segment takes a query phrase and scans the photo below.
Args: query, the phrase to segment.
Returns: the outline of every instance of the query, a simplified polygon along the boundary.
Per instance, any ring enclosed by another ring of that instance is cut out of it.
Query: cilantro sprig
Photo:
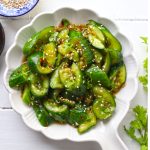
[[[148,88],[147,85],[148,87],[148,58],[146,58],[143,62],[143,67],[145,71],[145,75],[139,76],[139,80],[143,85],[144,88],[147,92]],[[146,46],[147,52],[148,50],[148,38],[146,37],[139,37],[143,40],[142,41]]]
[[[139,105],[134,108],[133,109],[134,115],[135,113],[135,120],[132,120],[130,123],[130,127],[128,128],[127,129],[124,125],[124,128],[125,132],[133,139],[139,143],[141,147],[141,150],[148,150],[148,122],[147,109],[142,106],[139,106]]]

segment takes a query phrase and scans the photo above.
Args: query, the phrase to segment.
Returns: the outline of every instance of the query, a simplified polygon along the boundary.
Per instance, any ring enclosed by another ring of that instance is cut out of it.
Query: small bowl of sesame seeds
[[[10,17],[14,17],[21,16],[27,13],[33,9],[37,4],[40,1],[38,0],[0,0],[0,14],[1,16]]]

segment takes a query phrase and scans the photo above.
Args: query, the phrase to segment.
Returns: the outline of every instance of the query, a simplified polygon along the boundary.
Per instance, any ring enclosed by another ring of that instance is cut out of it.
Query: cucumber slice
[[[45,96],[48,92],[49,86],[49,78],[46,76],[39,75],[41,76],[32,74],[30,76],[30,81],[31,85],[30,83],[31,93],[36,97],[41,97]]]
[[[121,52],[116,51],[112,49],[107,49],[110,55],[111,62],[111,66],[113,66],[122,62],[123,61],[123,57],[121,53]]]
[[[51,72],[52,72],[52,68],[47,65],[47,63],[46,59],[43,59],[43,53],[42,52],[39,52],[35,53],[29,56],[27,61],[28,61],[29,68],[33,71],[31,72],[43,74],[47,74]]]
[[[93,104],[92,109],[93,107],[93,111],[97,118],[102,119],[106,119],[110,117],[114,111],[116,106],[116,104],[113,96],[109,91],[102,87],[96,86],[93,89],[94,97],[95,95],[96,99]]]
[[[47,127],[49,125],[54,122],[54,120],[49,114],[42,104],[38,104],[37,102],[33,102],[33,106],[32,104],[35,113],[39,121],[42,126]]]
[[[99,41],[102,41],[100,42],[105,43],[105,37],[102,32],[97,26],[93,25],[88,25],[89,32],[92,34],[93,34],[93,36],[97,37]]]
[[[108,73],[109,70],[111,65],[110,54],[107,52],[104,58],[104,63],[102,67],[102,70],[107,73]]]
[[[93,112],[91,111],[89,112],[88,113],[88,120],[79,125],[78,129],[78,133],[82,134],[83,133],[84,133],[90,129],[94,126],[95,126],[97,122],[96,119],[96,118]]]
[[[113,104],[113,102],[111,102],[111,99],[107,99],[99,98],[100,99],[96,99],[93,104],[93,108],[94,114],[95,114],[97,118],[103,120],[101,119],[106,119],[110,117],[114,111],[115,107]]]
[[[56,46],[54,42],[52,42],[50,43],[45,45],[44,47],[43,54],[42,52],[38,52],[33,54],[28,57],[28,64],[32,71],[35,72],[42,74],[48,74],[52,72],[53,71],[53,67],[55,63],[57,57],[56,56],[57,52],[56,51]]]
[[[71,51],[71,47],[69,43],[67,42],[65,42],[63,43],[58,46],[58,52],[63,55],[65,56],[65,55]]]
[[[60,68],[59,73],[60,79],[63,84],[67,90],[68,89],[70,91],[74,91],[72,90],[79,88],[82,82],[82,75],[80,70],[76,64],[74,62],[71,67],[72,68]]]
[[[13,88],[14,87],[18,87],[22,86],[26,83],[28,82],[28,78],[30,71],[28,66],[25,62],[25,64],[23,64],[14,70],[11,74],[9,78],[9,86]]]
[[[122,47],[118,39],[113,35],[112,34],[106,27],[99,23],[92,20],[89,20],[89,25],[94,25],[98,27],[96,28],[99,28],[101,30],[105,37],[107,42],[106,43],[106,47],[112,49],[113,49],[120,52],[122,49]]]
[[[88,117],[86,111],[84,107],[80,106],[77,105],[76,107],[70,110],[70,112],[68,122],[72,125],[77,127],[78,126],[86,120],[87,120]]]
[[[56,42],[57,40],[58,32],[55,32],[51,34],[49,38],[49,42]]]
[[[109,90],[106,89],[102,87],[98,86],[94,86],[93,89],[93,93],[96,98],[100,98],[103,97],[105,99],[111,99],[113,102],[114,97]],[[114,101],[114,103],[115,103],[115,102]]]
[[[126,68],[124,64],[122,64],[124,63],[120,64],[117,66],[115,66],[110,70],[109,77],[112,83],[112,92],[115,93],[119,91],[121,87],[125,84],[126,78]]]
[[[25,44],[23,48],[23,51],[24,55],[28,56],[29,55],[36,51],[37,50],[44,44],[48,43],[50,35],[55,32],[53,31],[55,30],[53,26],[49,26],[51,27],[47,27],[42,30],[39,32],[33,35]]]
[[[107,88],[111,88],[111,83],[106,73],[99,68],[98,66],[92,65],[86,72],[86,73],[90,78],[94,84],[98,83],[103,85],[103,86]]]
[[[91,46],[95,46],[93,47],[100,49],[104,49],[105,47],[103,43],[95,36],[91,34],[89,34],[88,37],[89,42],[93,45]]]
[[[22,95],[23,102],[28,105],[31,105],[31,98],[30,87],[27,85],[25,85]]]
[[[56,89],[56,88],[60,89],[64,88],[63,84],[61,82],[59,75],[59,69],[56,69],[52,75],[50,81],[50,86],[52,89]]]
[[[60,65],[63,58],[63,55],[59,53],[58,52],[56,61],[55,66],[58,67]]]
[[[79,61],[79,55],[77,51],[73,48],[72,48],[68,42],[64,42],[64,43],[58,46],[58,50],[60,54],[65,55],[63,56],[69,59],[74,61],[75,62]]]
[[[56,46],[55,42],[51,42],[49,43],[44,46],[43,55],[47,62],[49,66],[53,67],[55,63],[56,59],[57,52],[56,47]]]
[[[67,105],[59,105],[55,103],[50,101],[51,100],[48,100],[44,102],[44,105],[48,112],[49,112],[50,116],[51,116],[57,121],[64,123],[67,121],[69,112],[68,107]]]
[[[73,30],[70,30],[69,33],[69,38],[70,38],[69,42],[72,47],[76,50],[79,51],[81,59],[80,58],[79,66],[81,66],[80,69],[84,69],[83,70],[92,63],[93,57],[94,59],[93,53],[91,49],[90,44],[87,39],[83,36],[81,32]],[[81,67],[84,66],[83,68]]]
[[[66,29],[61,30],[58,35],[57,38],[58,42],[61,42],[62,40],[62,42],[69,38],[68,32],[69,34],[69,29],[64,28]]]
[[[98,50],[94,49],[93,50],[94,57],[94,61],[100,68],[101,66],[101,65],[103,57],[102,55]]]

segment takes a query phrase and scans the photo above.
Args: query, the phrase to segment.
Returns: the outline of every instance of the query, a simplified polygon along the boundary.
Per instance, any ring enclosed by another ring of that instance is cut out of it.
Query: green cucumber
[[[105,48],[105,37],[102,32],[97,26],[92,24],[88,24],[88,33],[89,31],[88,38],[90,43],[96,48],[100,49],[100,50]]]
[[[93,45],[91,46],[93,46],[98,49],[104,49],[106,47],[104,45],[98,38],[91,34],[89,34],[88,37],[89,42]]]
[[[69,29],[68,29],[64,28],[66,29],[61,30],[58,35],[57,38],[58,43],[59,42],[63,42],[69,38],[68,33],[69,33]]]
[[[42,126],[46,127],[50,125],[50,124],[54,122],[54,119],[50,116],[48,112],[42,104],[38,104],[37,102],[33,102],[32,106],[37,117],[37,118]]]
[[[26,83],[28,82],[28,78],[30,71],[28,66],[25,62],[25,64],[23,64],[14,70],[11,74],[9,78],[9,86],[13,88],[14,87],[18,87],[22,86]]]
[[[57,55],[56,44],[55,42],[51,42],[49,43],[44,46],[43,55],[43,56],[46,60],[48,64],[48,66],[53,67],[55,63],[57,57],[55,56]]]
[[[101,65],[103,57],[102,55],[98,50],[94,49],[93,50],[94,57],[94,61],[100,68],[102,64]]]
[[[77,127],[78,126],[82,123],[87,120],[88,116],[87,115],[86,109],[82,106],[77,105],[76,107],[70,110],[70,112],[68,122],[72,125]]]
[[[68,42],[64,42],[64,43],[58,46],[58,52],[64,56],[65,57],[69,59],[74,61],[75,62],[79,61],[79,56],[77,51],[73,48],[72,48]]]
[[[57,57],[56,56],[56,47],[54,42],[52,42],[50,43],[45,45],[43,49],[43,52],[37,52],[33,54],[28,57],[28,64],[30,68],[33,72],[36,72],[42,74],[48,74],[52,72],[53,70],[54,65]]]
[[[24,103],[28,105],[31,105],[31,96],[30,87],[27,85],[26,84],[23,90],[22,97]]]
[[[114,49],[107,49],[110,55],[111,62],[111,66],[113,66],[117,64],[118,64],[123,61],[123,57],[121,53],[121,52],[113,50]]]
[[[67,89],[70,91],[74,90],[75,89],[79,88],[82,83],[82,74],[78,66],[74,63],[73,63],[71,67],[72,68],[60,68],[59,73],[60,79],[62,83],[65,87]]]
[[[78,128],[78,133],[82,134],[89,130],[90,129],[94,126],[95,126],[97,122],[96,119],[96,118],[93,112],[91,111],[89,111],[88,114],[88,120],[80,124]]]
[[[59,69],[56,69],[53,73],[50,80],[50,86],[52,89],[56,89],[56,88],[60,89],[64,88],[64,86],[61,82],[59,75]]]
[[[87,39],[83,36],[81,32],[74,30],[70,30],[69,33],[69,38],[70,38],[69,42],[73,48],[77,50],[78,52],[79,50],[79,52],[81,56],[79,56],[83,59],[80,60],[80,64],[85,64],[80,66],[86,66],[83,68],[85,68],[91,64],[92,64],[93,57],[94,59],[93,53],[91,49],[90,44]]]
[[[68,107],[67,105],[59,105],[54,102],[50,101],[51,100],[46,100],[44,103],[45,108],[46,108],[50,115],[51,116],[57,121],[64,123],[67,121],[69,112]]]
[[[42,30],[39,32],[33,35],[25,44],[23,48],[23,51],[24,55],[28,56],[29,55],[36,51],[36,50],[40,48],[41,45],[48,43],[50,35],[55,31],[53,30],[55,30],[53,26],[49,26],[51,27],[47,27]]]
[[[110,117],[113,113],[115,109],[116,105],[115,100],[113,96],[109,91],[102,87],[95,86],[93,89],[93,92],[96,98],[94,102],[92,107],[93,109],[93,111],[97,118],[102,119],[106,119]]]
[[[106,27],[99,23],[92,20],[89,20],[89,25],[94,25],[98,27],[96,28],[99,28],[101,30],[105,37],[107,42],[106,43],[106,47],[112,49],[113,49],[120,52],[122,49],[122,47],[119,41]]]
[[[126,68],[124,64],[122,63],[118,65],[113,67],[114,68],[111,68],[109,75],[109,77],[112,83],[112,92],[116,93],[117,92],[119,91],[121,87],[125,84],[126,78]]]
[[[110,80],[105,72],[101,70],[98,66],[92,65],[91,67],[86,70],[87,77],[88,75],[94,84],[98,84],[98,83],[103,85],[103,86],[107,88],[111,88],[111,84]]]
[[[58,65],[60,65],[63,58],[63,55],[59,53],[58,52],[56,61],[55,66],[58,67],[60,66]]]
[[[104,58],[104,63],[102,67],[102,70],[107,73],[109,72],[111,64],[110,54],[107,52]]]
[[[31,74],[30,77],[30,86],[32,95],[34,95],[36,97],[42,97],[46,95],[47,95],[49,87],[49,78],[46,76]]]

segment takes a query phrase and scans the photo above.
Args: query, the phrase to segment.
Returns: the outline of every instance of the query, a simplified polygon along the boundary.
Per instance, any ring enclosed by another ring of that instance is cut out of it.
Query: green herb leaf
[[[143,43],[148,44],[148,38],[143,36],[139,37],[142,39]]]
[[[144,145],[142,145],[141,148],[141,150],[148,150],[148,147]]]
[[[147,87],[148,83],[148,58],[146,58],[143,62],[143,67],[146,73],[144,74],[146,75],[139,76],[139,81],[142,83],[145,90],[148,91],[148,85]],[[146,37],[140,37],[142,40],[145,45],[146,43],[147,48],[146,48],[148,51],[148,38]]]
[[[133,139],[141,145],[141,150],[147,150],[148,146],[147,148],[148,143],[147,145],[148,141],[148,134],[147,123],[148,125],[147,120],[148,120],[147,113],[147,109],[142,106],[138,106],[140,105],[136,106],[137,107],[133,108],[133,111],[135,115],[135,120],[131,121],[130,123],[130,127],[127,129],[124,125],[124,129],[127,134]]]
[[[148,72],[148,58],[146,58],[143,63],[143,66],[147,74]]]

